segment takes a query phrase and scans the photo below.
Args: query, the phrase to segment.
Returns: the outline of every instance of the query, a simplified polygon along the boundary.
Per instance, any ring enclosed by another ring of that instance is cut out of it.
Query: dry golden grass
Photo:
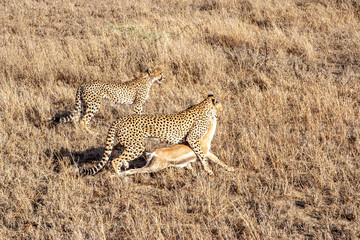
[[[170,1],[166,0],[124,1],[50,1],[13,0],[0,2],[0,239],[292,239],[360,239],[360,158],[359,106],[360,102],[360,4],[356,1],[306,0]],[[144,66],[163,65],[167,79],[162,85],[153,85],[148,102],[144,106],[144,113],[172,113],[199,102],[211,91],[218,96],[226,109],[219,121],[212,151],[237,171],[232,174],[212,163],[215,176],[208,176],[198,161],[195,165],[196,177],[184,169],[168,169],[154,174],[133,176],[123,179],[116,176],[110,167],[93,177],[79,177],[74,174],[74,161],[90,163],[101,158],[108,126],[118,116],[132,112],[131,108],[122,106],[114,108],[104,104],[90,125],[93,130],[102,134],[90,136],[76,126],[69,124],[53,126],[46,124],[45,119],[61,111],[70,111],[74,105],[75,90],[84,80],[125,81],[137,76]]]

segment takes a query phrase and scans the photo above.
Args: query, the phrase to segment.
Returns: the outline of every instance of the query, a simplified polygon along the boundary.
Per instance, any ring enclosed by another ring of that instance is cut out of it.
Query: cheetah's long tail
[[[75,101],[75,105],[73,111],[69,114],[65,116],[57,117],[56,116],[48,118],[48,120],[60,123],[68,123],[73,122],[74,119],[78,120],[81,114],[81,96],[82,90],[80,86],[77,91]]]
[[[109,160],[109,158],[112,152],[114,141],[116,134],[117,122],[114,122],[111,126],[108,132],[106,141],[105,150],[104,154],[100,162],[95,166],[91,168],[87,169],[79,169],[79,173],[85,175],[94,175],[103,169],[103,168]]]

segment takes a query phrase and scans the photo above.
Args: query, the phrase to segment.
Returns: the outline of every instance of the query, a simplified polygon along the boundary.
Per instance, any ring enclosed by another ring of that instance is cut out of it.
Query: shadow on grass
[[[93,166],[98,163],[101,159],[104,153],[105,149],[104,147],[90,148],[84,151],[75,151],[71,152],[66,148],[62,147],[59,151],[52,151],[48,148],[45,152],[46,156],[53,159],[52,163],[54,166],[54,172],[61,172],[61,165],[72,166],[76,166],[89,168]],[[146,161],[145,151],[140,157],[129,162],[129,169],[145,167]],[[123,151],[123,147],[116,145],[113,150],[109,160],[109,162],[114,159],[120,156]],[[105,168],[109,168],[110,164],[106,164]]]

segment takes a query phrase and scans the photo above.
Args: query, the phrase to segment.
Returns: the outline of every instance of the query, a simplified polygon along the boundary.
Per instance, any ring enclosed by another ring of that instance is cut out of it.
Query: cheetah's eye
[[[214,105],[218,103],[218,98],[213,98],[212,101]]]

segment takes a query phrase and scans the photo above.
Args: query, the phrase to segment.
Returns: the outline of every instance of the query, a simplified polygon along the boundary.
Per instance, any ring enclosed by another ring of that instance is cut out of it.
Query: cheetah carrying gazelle
[[[105,152],[100,162],[95,166],[89,169],[80,169],[80,173],[86,175],[94,175],[102,169],[108,161],[113,147],[115,138],[117,138],[120,145],[124,147],[124,150],[118,158],[112,160],[112,166],[118,174],[121,174],[121,166],[123,165],[128,169],[128,162],[140,156],[145,151],[145,138],[156,138],[161,141],[173,144],[177,144],[187,142],[192,150],[200,160],[204,168],[209,174],[214,174],[209,167],[201,147],[200,140],[205,134],[209,128],[210,120],[216,116],[217,110],[221,105],[213,95],[209,95],[204,101],[181,112],[169,115],[130,115],[121,117],[110,126],[106,141]]]
[[[56,121],[62,123],[77,121],[81,117],[80,125],[90,132],[91,132],[88,127],[91,119],[99,109],[102,97],[103,98],[114,104],[132,104],[136,113],[141,115],[143,105],[149,97],[149,92],[152,85],[155,81],[160,83],[165,79],[162,71],[159,67],[152,70],[148,68],[146,76],[140,77],[124,83],[115,83],[93,82],[82,84],[77,90],[74,109],[69,115],[58,118],[54,117],[49,118],[48,120]]]
[[[192,169],[190,164],[196,161],[196,154],[192,150],[187,144],[179,144],[171,146],[158,149],[151,153],[147,153],[147,157],[146,159],[147,163],[144,167],[136,169],[132,169],[125,171],[121,172],[121,175],[127,175],[147,173],[156,172],[169,167],[176,167],[181,168],[186,167]],[[200,140],[200,144],[203,152],[209,159],[225,168],[228,171],[234,171],[234,168],[228,166],[215,155],[210,152],[211,142],[215,132],[216,128],[217,118],[213,117],[210,121],[209,129],[206,133]]]

